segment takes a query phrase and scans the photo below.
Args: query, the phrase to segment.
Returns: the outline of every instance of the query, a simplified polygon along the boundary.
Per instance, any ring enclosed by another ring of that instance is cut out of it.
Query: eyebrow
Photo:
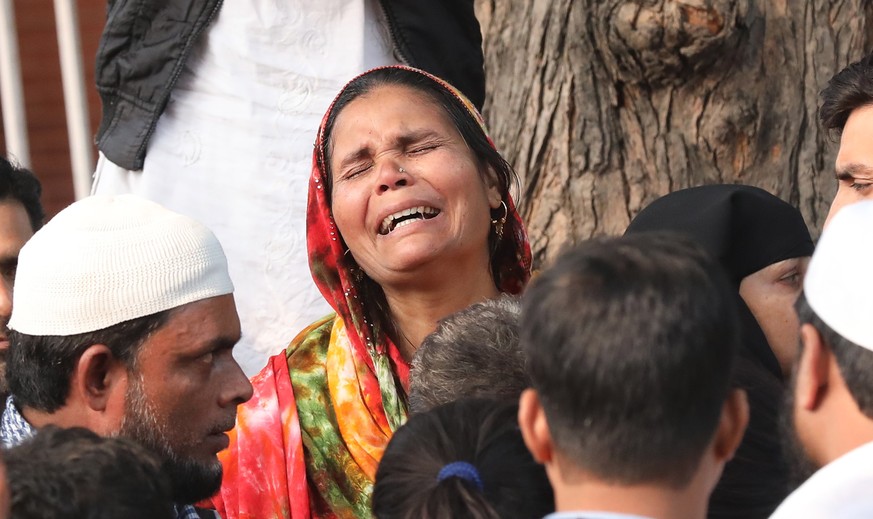
[[[345,156],[343,160],[340,162],[338,170],[341,171],[345,169],[348,165],[356,163],[366,157],[370,154],[370,147],[364,147]]]
[[[873,167],[860,163],[851,163],[839,169],[835,173],[835,177],[839,180],[851,180],[858,177],[873,177]]]
[[[428,129],[422,129],[407,132],[394,138],[393,143],[404,147],[439,135],[436,131]],[[353,152],[347,154],[339,164],[339,171],[345,169],[348,165],[353,164],[370,155],[372,151],[370,146],[365,146]]]
[[[220,336],[202,344],[197,348],[184,354],[184,357],[195,358],[210,352],[221,350],[231,349],[240,341],[232,336]]]

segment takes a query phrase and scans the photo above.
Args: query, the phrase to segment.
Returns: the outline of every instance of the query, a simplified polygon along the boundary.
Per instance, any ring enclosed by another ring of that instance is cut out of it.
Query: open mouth
[[[428,206],[419,206],[406,209],[392,214],[388,216],[382,221],[379,231],[379,235],[386,235],[399,228],[419,220],[425,220],[433,218],[439,214],[441,210]]]

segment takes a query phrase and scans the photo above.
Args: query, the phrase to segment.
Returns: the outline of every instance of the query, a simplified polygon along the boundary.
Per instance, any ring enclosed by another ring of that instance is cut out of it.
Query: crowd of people
[[[298,519],[311,517],[669,519],[859,518],[873,515],[873,457],[873,325],[873,287],[862,272],[873,255],[873,199],[873,83],[873,55],[837,73],[822,93],[821,123],[841,137],[836,163],[837,195],[817,247],[798,209],[763,190],[743,185],[704,185],[667,194],[638,213],[623,236],[592,238],[566,252],[532,279],[528,236],[511,194],[516,172],[495,147],[477,109],[482,101],[481,51],[468,62],[446,64],[438,57],[451,50],[401,36],[420,21],[397,2],[379,2],[381,19],[361,11],[368,24],[389,27],[401,65],[382,48],[362,61],[380,65],[356,76],[341,66],[331,73],[353,78],[330,101],[315,135],[305,210],[305,254],[326,312],[273,353],[262,370],[250,378],[233,354],[242,339],[258,332],[251,299],[298,287],[272,285],[262,294],[249,285],[238,253],[270,255],[256,221],[245,219],[216,231],[160,197],[179,193],[167,173],[208,201],[194,211],[217,211],[206,220],[233,220],[227,181],[203,177],[225,159],[212,154],[195,168],[159,144],[189,131],[179,123],[212,126],[203,92],[220,75],[222,36],[236,20],[224,15],[199,51],[188,48],[218,10],[221,2],[189,0],[150,15],[187,23],[151,26],[145,33],[120,31],[137,17],[124,6],[112,12],[99,62],[105,107],[97,193],[72,204],[44,224],[39,183],[31,172],[0,158],[0,315],[4,324],[0,365],[0,518],[147,517],[151,518]],[[127,56],[139,39],[185,51],[162,57],[167,78],[131,74],[158,57]],[[430,6],[433,28],[467,26],[471,11]],[[463,30],[449,47],[481,43]],[[259,198],[234,197],[234,203],[259,204]],[[233,237],[253,230],[249,242]],[[227,140],[219,125],[208,130]]]

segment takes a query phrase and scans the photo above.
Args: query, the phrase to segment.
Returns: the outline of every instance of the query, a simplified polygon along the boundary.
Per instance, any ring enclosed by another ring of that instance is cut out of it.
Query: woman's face
[[[739,291],[741,296],[758,322],[786,377],[790,376],[792,364],[797,352],[799,336],[799,325],[794,308],[794,304],[801,290],[808,263],[810,257],[802,257],[780,261],[745,277],[741,282]]]
[[[483,175],[475,156],[442,108],[427,96],[409,87],[387,85],[378,87],[350,102],[337,117],[333,132],[330,160],[332,175],[332,210],[337,227],[359,266],[377,283],[407,282],[426,265],[438,265],[444,269],[456,269],[468,264],[488,269],[488,235],[490,231],[490,210],[500,206],[501,197],[492,174]]]

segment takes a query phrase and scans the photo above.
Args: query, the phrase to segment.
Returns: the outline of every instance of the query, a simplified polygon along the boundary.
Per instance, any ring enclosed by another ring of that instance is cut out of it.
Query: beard
[[[7,359],[9,350],[8,347],[4,349],[0,349],[0,394],[5,399],[9,392],[7,374]],[[3,337],[8,340],[9,334],[8,324],[9,316],[2,320],[2,327],[0,327],[0,331],[2,331]]]
[[[168,424],[161,421],[143,392],[141,380],[134,379],[127,393],[126,411],[118,435],[136,441],[158,456],[164,473],[170,480],[174,502],[184,505],[195,503],[213,496],[220,488],[222,477],[222,467],[217,458],[207,462],[194,459],[183,454],[201,442],[192,432],[188,432],[172,444],[169,440],[171,427],[175,427],[179,430],[185,430],[185,424]]]
[[[799,486],[815,473],[820,467],[809,457],[797,432],[794,422],[794,395],[796,387],[796,374],[791,377],[788,391],[786,391],[785,404],[780,415],[780,429],[783,442],[783,451],[788,468],[789,483],[792,490]]]
[[[4,399],[8,394],[8,385],[6,373],[7,360],[7,356],[8,350],[3,348],[0,352],[0,394]]]

